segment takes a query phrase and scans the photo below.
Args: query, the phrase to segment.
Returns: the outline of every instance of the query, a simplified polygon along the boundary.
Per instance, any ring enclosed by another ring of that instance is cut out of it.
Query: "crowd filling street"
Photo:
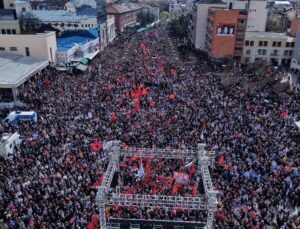
[[[86,72],[74,74],[49,69],[27,82],[18,90],[18,97],[30,107],[26,108],[38,113],[38,122],[22,122],[15,124],[0,123],[0,133],[9,133],[18,132],[23,140],[16,153],[5,160],[0,160],[0,228],[20,229],[25,228],[98,228],[97,218],[98,212],[96,201],[97,183],[105,172],[108,162],[100,144],[106,141],[119,140],[127,147],[196,149],[198,143],[205,142],[208,149],[215,152],[215,164],[211,171],[214,186],[218,193],[218,207],[215,218],[215,228],[234,228],[261,229],[273,226],[272,228],[295,229],[300,228],[300,160],[299,133],[293,122],[298,118],[296,112],[300,110],[300,96],[298,92],[291,93],[254,90],[245,90],[237,84],[231,85],[229,89],[222,84],[222,78],[226,73],[224,69],[211,65],[206,59],[196,62],[187,62],[172,57],[167,32],[163,26],[138,34],[128,31],[121,35],[91,62]],[[138,176],[130,176],[133,166],[136,173],[140,167],[139,160],[135,161],[121,161],[120,168],[124,185],[120,191],[157,195],[163,193],[195,196],[195,192],[201,192],[201,186],[195,191],[194,171],[181,169],[187,162],[163,160],[142,161],[147,177],[148,188]],[[177,220],[205,220],[206,213],[191,211],[185,209],[127,208],[116,206],[106,209],[106,216],[130,218]],[[174,182],[163,188],[162,183],[167,184],[166,177],[171,177],[174,171],[186,173],[190,176],[188,184],[183,183],[174,188]],[[244,73],[242,69],[234,69],[241,77]],[[4,111],[1,116],[7,115],[8,111]],[[99,147],[93,147],[96,141]]]

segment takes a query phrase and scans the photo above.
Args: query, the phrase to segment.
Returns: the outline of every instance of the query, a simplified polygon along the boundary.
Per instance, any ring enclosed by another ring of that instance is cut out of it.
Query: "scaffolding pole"
[[[107,222],[105,212],[105,207],[115,205],[124,206],[128,206],[168,208],[184,208],[194,210],[207,211],[208,215],[206,225],[206,229],[212,229],[214,219],[214,215],[217,208],[217,192],[214,190],[209,171],[209,166],[213,166],[214,158],[214,153],[205,150],[205,144],[198,144],[197,150],[181,149],[158,149],[136,148],[132,148],[129,150],[120,149],[121,143],[120,141],[111,141],[106,144],[105,150],[110,160],[104,176],[102,185],[98,188],[97,199],[101,229],[118,228],[116,227],[111,227]],[[119,166],[120,157],[121,155],[127,157],[138,155],[142,158],[149,158],[180,159],[193,160],[197,159],[198,173],[198,181],[200,176],[202,177],[205,193],[206,195],[194,197],[172,196],[151,195],[129,194],[124,194],[120,193],[120,187],[123,183],[119,181],[117,186],[115,192],[112,192],[111,185],[113,177]]]
[[[103,181],[101,185],[98,189],[97,195],[97,199],[99,211],[99,215],[100,227],[101,229],[105,229],[107,228],[105,210],[105,206],[108,200],[108,192],[115,172],[118,167],[119,163],[120,147],[114,144],[111,148],[110,161],[106,170]]]
[[[214,190],[213,185],[209,171],[209,170],[208,166],[212,164],[214,155],[205,151],[205,144],[198,144],[198,161],[199,159],[198,166],[198,172],[201,172],[207,203],[208,216],[207,217],[207,223],[206,228],[208,229],[212,229],[213,227],[214,216],[217,209],[217,203],[218,205],[217,198],[217,192]]]

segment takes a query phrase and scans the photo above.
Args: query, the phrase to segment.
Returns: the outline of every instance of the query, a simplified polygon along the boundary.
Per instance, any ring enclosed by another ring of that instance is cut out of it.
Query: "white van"
[[[8,156],[16,152],[15,151],[16,146],[20,145],[21,142],[20,135],[16,132],[12,134],[8,133],[3,133],[0,142],[0,157],[6,158]]]
[[[37,122],[37,113],[33,111],[12,111],[4,120],[4,122],[11,123],[22,121],[30,121]]]

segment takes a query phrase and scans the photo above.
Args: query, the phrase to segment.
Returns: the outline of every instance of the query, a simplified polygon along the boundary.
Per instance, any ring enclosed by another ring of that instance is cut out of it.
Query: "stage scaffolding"
[[[168,208],[183,208],[191,210],[199,210],[207,212],[207,219],[204,227],[202,221],[198,226],[196,221],[192,228],[203,228],[209,229],[213,228],[214,215],[217,208],[217,192],[214,190],[208,167],[213,165],[214,152],[204,150],[206,145],[202,143],[197,145],[197,150],[183,149],[157,149],[139,148],[121,149],[121,141],[112,141],[105,150],[107,156],[110,160],[106,171],[104,175],[103,183],[98,188],[97,197],[96,199],[99,211],[99,219],[101,229],[112,229],[121,228],[120,223],[111,223],[106,219],[105,210],[106,206],[115,206],[113,205],[126,206]],[[110,187],[115,173],[119,168],[120,154],[123,157],[131,157],[138,154],[142,158],[148,158],[181,159],[197,161],[198,173],[197,175],[202,177],[205,194],[201,196],[190,197],[176,196],[149,195],[133,194],[124,194],[120,193],[120,188],[118,185],[115,191]],[[159,225],[154,223],[152,228],[164,228],[163,224]],[[140,228],[138,224],[131,224],[130,228]],[[184,228],[184,226],[175,226],[172,228]]]

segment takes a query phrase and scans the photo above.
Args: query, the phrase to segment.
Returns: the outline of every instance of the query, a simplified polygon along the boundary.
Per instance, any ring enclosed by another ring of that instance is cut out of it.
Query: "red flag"
[[[91,221],[88,225],[88,229],[94,229],[94,225]]]
[[[149,105],[149,108],[151,108],[155,107],[155,102],[153,101],[151,101]]]
[[[225,164],[225,156],[224,155],[220,155],[222,156],[218,159],[217,163],[218,165],[223,167]]]
[[[101,186],[101,185],[103,181],[103,176],[101,176],[92,186],[92,188],[97,188],[95,187]]]
[[[175,91],[174,93],[169,95],[168,98],[170,100],[175,100],[176,96],[176,95]]]
[[[158,68],[157,67],[156,73],[163,73],[164,72],[164,68],[162,66]]]
[[[157,193],[157,189],[156,185],[154,185],[151,192],[151,195],[156,195]]]
[[[146,163],[145,170],[145,174],[146,178],[148,176],[150,176],[151,168],[151,161],[149,158]]]
[[[114,122],[118,120],[118,118],[116,114],[114,113],[116,112],[113,112],[111,118],[111,122]]]
[[[285,118],[286,117],[288,116],[288,111],[284,111],[280,113],[280,116]]]
[[[191,176],[194,175],[197,171],[197,169],[195,165],[192,165],[190,169],[189,173]]]
[[[51,85],[51,81],[46,78],[44,81],[45,86],[50,87]]]
[[[197,182],[195,182],[194,185],[192,193],[193,198],[195,195],[196,197],[197,191]]]
[[[101,143],[97,138],[92,145],[91,148],[92,151],[97,152],[98,152],[103,149],[103,147]]]
[[[176,75],[177,73],[178,72],[174,69],[171,69],[171,73],[172,75]]]
[[[177,183],[173,186],[172,193],[172,194],[176,194],[182,189],[182,185]]]

